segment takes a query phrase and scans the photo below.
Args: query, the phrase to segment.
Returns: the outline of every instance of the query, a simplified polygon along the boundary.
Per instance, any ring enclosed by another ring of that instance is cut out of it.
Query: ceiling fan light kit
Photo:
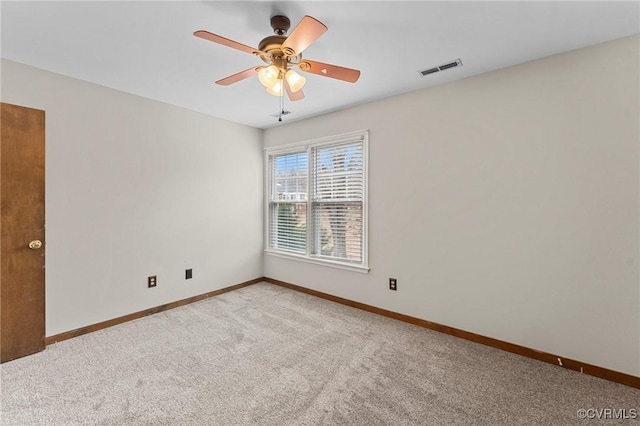
[[[271,18],[271,25],[275,34],[264,38],[260,42],[257,49],[209,32],[204,30],[194,32],[195,36],[260,57],[268,65],[250,68],[217,81],[219,85],[229,85],[253,76],[257,74],[261,84],[265,86],[268,93],[277,96],[284,96],[285,90],[292,102],[305,98],[302,89],[306,82],[306,78],[296,72],[292,67],[298,67],[300,71],[353,83],[359,79],[360,74],[359,70],[303,59],[301,53],[327,31],[327,27],[319,21],[309,16],[304,16],[288,37],[285,35],[290,27],[290,21],[286,16],[276,15]]]
[[[264,86],[268,88],[272,86],[278,79],[280,71],[278,69],[275,65],[270,65],[265,67],[261,67],[258,72],[258,76],[259,80]]]
[[[266,91],[271,94],[275,96],[282,96],[283,92],[283,86],[282,82],[284,82],[280,79],[277,79],[272,86],[267,87]]]
[[[276,67],[275,65],[270,65],[265,67],[260,67],[258,73],[258,78],[262,85],[266,87],[268,92],[277,96],[282,96],[282,91],[283,79],[286,80],[292,92],[298,92],[304,85],[307,80],[292,69],[288,69],[284,72]]]
[[[292,92],[297,92],[303,87],[306,82],[306,78],[297,73],[292,69],[288,69],[284,76]]]

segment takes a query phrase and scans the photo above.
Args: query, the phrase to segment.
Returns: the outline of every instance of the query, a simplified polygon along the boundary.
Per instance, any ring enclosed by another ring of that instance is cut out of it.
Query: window
[[[368,271],[367,246],[367,191],[366,178],[368,134],[366,130],[287,146],[283,148],[269,149],[266,154],[267,168],[267,204],[266,210],[267,253],[293,257],[314,262]]]

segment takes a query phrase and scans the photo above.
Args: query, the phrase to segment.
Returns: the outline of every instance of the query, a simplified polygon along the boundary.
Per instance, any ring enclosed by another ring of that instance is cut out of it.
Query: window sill
[[[351,264],[315,258],[311,258],[301,255],[291,254],[278,251],[268,250],[264,250],[267,255],[313,264],[328,267],[362,273],[368,273],[370,269],[368,266],[355,265]]]

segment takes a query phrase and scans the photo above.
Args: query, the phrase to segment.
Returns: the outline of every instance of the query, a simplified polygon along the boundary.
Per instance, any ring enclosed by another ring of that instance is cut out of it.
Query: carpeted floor
[[[2,396],[2,425],[446,425],[557,425],[601,423],[596,419],[579,420],[578,409],[624,409],[630,418],[637,409],[638,420],[603,420],[603,425],[640,423],[640,390],[609,382],[310,296],[262,282],[220,296],[49,346],[45,352],[3,364],[0,368]]]

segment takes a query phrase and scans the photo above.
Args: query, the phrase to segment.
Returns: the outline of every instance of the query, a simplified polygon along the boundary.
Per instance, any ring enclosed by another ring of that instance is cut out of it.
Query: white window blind
[[[301,253],[307,253],[306,220],[308,182],[307,178],[308,172],[308,156],[306,151],[296,153],[273,156],[270,161],[271,165],[270,216],[270,248]]]
[[[313,261],[359,268],[368,270],[366,244],[366,192],[367,132],[356,132],[351,134],[322,139],[280,150],[267,151],[267,178],[268,186],[267,209],[267,230],[268,252],[307,258]]]
[[[313,223],[312,231],[314,246],[311,254],[337,260],[358,263],[362,262],[363,249],[362,224],[364,193],[364,179],[363,148],[362,140],[334,145],[311,148],[312,160],[312,174],[311,207]]]

